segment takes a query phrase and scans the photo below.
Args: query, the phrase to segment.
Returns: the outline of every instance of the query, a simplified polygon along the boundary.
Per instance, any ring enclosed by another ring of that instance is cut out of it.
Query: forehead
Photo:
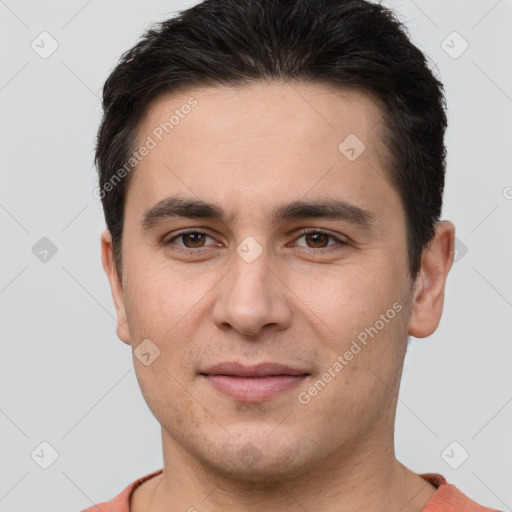
[[[176,142],[182,142],[191,134],[186,125],[193,124],[194,133],[208,141],[219,143],[224,142],[228,130],[244,128],[244,133],[237,132],[240,138],[254,136],[285,137],[288,132],[295,140],[308,138],[312,142],[328,133],[337,139],[348,133],[355,135],[369,144],[374,145],[379,142],[379,129],[383,127],[382,104],[378,98],[361,90],[344,88],[327,83],[256,82],[232,87],[223,85],[193,88],[171,94],[165,94],[158,97],[149,104],[139,127],[138,142],[142,144],[144,136],[151,135],[159,142],[168,135],[172,135]]]
[[[381,201],[396,199],[396,194],[388,182],[384,165],[386,150],[382,142],[382,109],[373,97],[363,92],[321,83],[262,83],[234,87],[220,86],[193,88],[174,94],[163,95],[150,104],[138,130],[136,148],[150,147],[138,164],[128,191],[138,202],[156,203],[170,193],[181,192],[203,198],[229,202],[234,205],[268,203],[280,199],[329,194],[336,192],[338,196],[355,196],[365,206],[375,205],[375,196],[381,194]]]

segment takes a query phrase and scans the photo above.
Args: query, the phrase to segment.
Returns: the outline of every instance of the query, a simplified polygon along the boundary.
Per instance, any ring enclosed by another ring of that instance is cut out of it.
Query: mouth
[[[211,367],[200,373],[214,389],[239,401],[246,402],[257,402],[270,400],[279,394],[297,387],[311,374],[301,369],[274,363],[263,363],[253,366],[248,366],[235,362],[224,362]]]

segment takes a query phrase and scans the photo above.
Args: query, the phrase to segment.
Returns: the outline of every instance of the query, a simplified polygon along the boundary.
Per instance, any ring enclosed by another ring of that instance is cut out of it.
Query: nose
[[[292,315],[288,301],[289,294],[283,279],[276,270],[270,268],[269,259],[264,251],[257,259],[249,263],[237,254],[234,255],[233,268],[222,282],[213,310],[213,320],[220,329],[232,328],[246,336],[255,336],[264,330],[279,330],[286,329],[290,324]]]

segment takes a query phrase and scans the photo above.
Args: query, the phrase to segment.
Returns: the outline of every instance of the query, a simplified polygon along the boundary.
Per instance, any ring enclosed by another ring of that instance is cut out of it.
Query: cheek
[[[149,366],[144,366],[137,361],[135,361],[136,376],[143,396],[149,408],[156,419],[170,431],[175,432],[181,432],[183,423],[194,420],[194,404],[189,394],[184,391],[184,387],[180,376],[174,377],[175,371],[161,356]]]
[[[127,308],[128,321],[132,323],[139,332],[146,332],[145,336],[163,340],[170,332],[182,329],[190,325],[194,316],[201,306],[201,300],[205,298],[215,281],[207,273],[188,277],[183,275],[177,268],[173,268],[168,261],[161,262],[154,258],[141,258],[129,267],[129,278],[125,293]],[[180,321],[187,317],[187,322]]]
[[[381,314],[385,313],[397,301],[401,301],[402,297],[401,290],[401,280],[396,279],[391,268],[384,270],[385,264],[372,267],[338,267],[328,274],[311,277],[298,276],[294,290],[302,300],[298,304],[308,318],[320,320],[329,336],[336,335],[336,340],[345,341],[376,322]]]
[[[208,294],[217,280],[203,274],[192,277],[187,277],[166,265],[156,263],[144,265],[141,259],[140,264],[131,270],[129,285],[125,289],[127,319],[134,343],[132,348],[136,349],[137,345],[146,338],[156,344],[161,353],[151,366],[145,367],[135,360],[136,369],[141,385],[152,386],[157,396],[162,388],[175,388],[172,374],[184,385],[188,384],[195,374],[198,352],[194,347],[201,346],[198,334],[201,323],[207,314],[206,310],[209,306]],[[178,386],[174,391],[179,394],[181,388]],[[159,366],[166,366],[157,372]],[[150,399],[151,393],[146,394]]]

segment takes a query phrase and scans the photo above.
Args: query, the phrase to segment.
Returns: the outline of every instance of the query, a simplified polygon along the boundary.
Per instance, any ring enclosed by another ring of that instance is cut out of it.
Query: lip
[[[304,370],[280,364],[265,362],[257,365],[249,366],[236,362],[223,362],[204,370],[201,374],[215,389],[239,401],[248,402],[256,402],[269,400],[281,393],[294,388],[304,381],[310,374]]]
[[[237,362],[222,362],[204,370],[200,373],[207,375],[226,375],[242,377],[262,377],[280,375],[288,375],[295,376],[307,374],[308,372],[304,370],[281,364],[269,362],[263,362],[256,365],[247,365]]]

